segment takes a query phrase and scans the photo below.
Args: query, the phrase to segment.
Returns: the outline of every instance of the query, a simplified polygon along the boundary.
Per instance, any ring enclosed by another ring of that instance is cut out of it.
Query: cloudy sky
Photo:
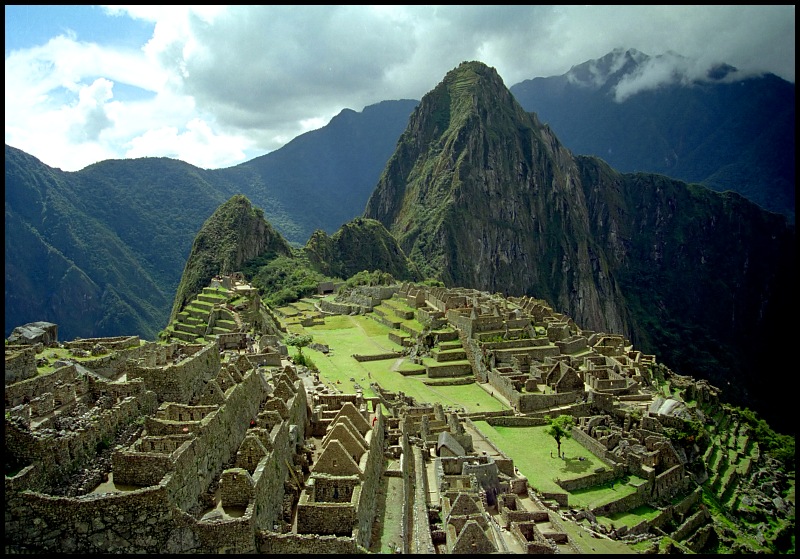
[[[680,60],[684,75],[702,75],[710,65],[726,62],[738,68],[741,74],[772,72],[789,81],[795,81],[795,6],[263,6],[189,7],[5,6],[5,142],[69,172],[103,159],[163,156],[180,159],[204,168],[228,167],[277,149],[301,133],[323,126],[344,108],[358,110],[387,99],[419,99],[463,60],[479,60],[496,68],[508,87],[527,79],[565,74],[573,66],[602,56],[619,47],[636,49],[653,57],[671,51],[687,58],[666,57],[661,60]],[[646,82],[650,88],[676,74],[663,65],[628,85],[626,97]]]

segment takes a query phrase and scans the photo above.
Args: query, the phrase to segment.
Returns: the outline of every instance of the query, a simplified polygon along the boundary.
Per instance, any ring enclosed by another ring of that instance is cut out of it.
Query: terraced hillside
[[[176,317],[165,330],[165,335],[174,338],[191,343],[202,343],[216,335],[221,334],[238,332],[241,328],[241,321],[233,305],[240,304],[245,297],[223,287],[213,287],[207,286],[178,313]]]

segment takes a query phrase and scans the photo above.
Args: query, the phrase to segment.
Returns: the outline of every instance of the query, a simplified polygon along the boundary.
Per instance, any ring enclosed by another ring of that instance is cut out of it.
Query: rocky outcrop
[[[318,230],[312,235],[305,247],[304,251],[313,267],[326,276],[346,279],[362,271],[372,271],[379,270],[390,274],[397,280],[416,279],[412,264],[394,238],[381,223],[372,219],[356,218],[344,225],[329,237],[324,231]]]
[[[422,99],[366,208],[365,215],[382,221],[426,276],[438,278],[451,285],[473,285],[476,289],[542,297],[590,328],[619,333],[628,332],[628,322],[625,301],[608,268],[605,256],[589,235],[589,213],[575,160],[546,126],[531,114],[525,113],[508,92],[495,70],[477,62],[468,62],[449,73],[437,87]]]

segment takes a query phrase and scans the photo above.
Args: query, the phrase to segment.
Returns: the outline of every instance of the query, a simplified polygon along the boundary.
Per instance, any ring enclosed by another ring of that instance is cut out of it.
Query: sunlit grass
[[[352,354],[371,355],[400,351],[402,347],[388,339],[390,328],[363,315],[346,316],[338,315],[326,317],[324,325],[303,328],[298,325],[289,327],[291,332],[311,334],[315,342],[330,347],[327,354],[308,348],[303,349],[303,354],[309,356],[320,371],[320,380],[346,393],[355,392],[355,383],[361,386],[366,396],[376,396],[369,386],[373,381],[391,392],[401,392],[416,399],[420,403],[441,403],[444,407],[463,408],[468,412],[499,411],[508,408],[476,384],[449,386],[428,386],[422,382],[428,378],[424,375],[403,376],[399,370],[418,370],[419,366],[402,357],[375,361],[357,362]]]
[[[597,467],[607,467],[600,459],[573,439],[562,439],[561,449],[566,455],[566,459],[556,458],[557,446],[553,437],[545,433],[546,426],[518,427],[491,426],[486,421],[479,421],[475,424],[508,456],[514,460],[515,465],[527,477],[531,486],[543,492],[566,492],[556,483],[556,479],[564,480],[577,478],[593,473]],[[570,506],[592,508],[603,505],[635,492],[636,488],[627,482],[637,485],[645,481],[635,476],[628,476],[613,484],[609,483],[568,493]],[[578,460],[581,456],[586,460]]]

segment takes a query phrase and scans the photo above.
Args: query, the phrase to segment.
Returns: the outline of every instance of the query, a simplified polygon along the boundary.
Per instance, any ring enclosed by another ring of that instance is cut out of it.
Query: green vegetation
[[[293,256],[280,256],[272,260],[265,265],[257,268],[249,268],[248,271],[255,269],[251,277],[251,284],[259,290],[264,301],[273,307],[279,307],[316,293],[320,282],[330,280],[327,277],[312,269],[306,258],[299,251],[295,251]]]
[[[567,439],[571,438],[571,430],[574,425],[574,418],[569,415],[560,415],[556,418],[544,417],[550,423],[545,430],[546,433],[555,439],[557,446],[557,456],[561,457],[561,443],[562,439]]]
[[[302,348],[307,346],[312,343],[313,339],[312,335],[302,335],[290,334],[285,340],[286,346],[297,347],[298,353],[302,358]]]
[[[367,286],[390,285],[396,283],[395,279],[389,273],[376,270],[370,272],[366,270],[362,270],[347,279],[340,289],[340,291],[344,291],[350,288],[361,286]]]
[[[730,409],[749,425],[753,431],[755,439],[760,445],[785,467],[786,471],[794,471],[796,467],[795,437],[778,433],[773,430],[764,419],[760,418],[756,412],[750,409],[746,408],[731,407]]]

